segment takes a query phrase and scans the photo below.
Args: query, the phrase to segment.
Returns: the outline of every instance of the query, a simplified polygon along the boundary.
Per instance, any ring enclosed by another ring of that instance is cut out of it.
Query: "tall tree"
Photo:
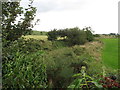
[[[28,3],[28,7],[29,8],[25,9],[24,8],[20,6],[20,1],[16,2],[2,2],[2,35],[3,45],[6,44],[8,45],[9,44],[4,42],[9,41],[9,43],[16,40],[22,36],[23,35],[25,35],[31,32],[33,26],[34,25],[30,23],[34,20],[34,19],[36,11],[36,8],[32,6],[33,1],[30,1],[29,5]]]
[[[86,39],[89,41],[93,41],[94,38],[93,33],[95,31],[92,31],[91,27],[86,27],[82,29],[86,32]]]

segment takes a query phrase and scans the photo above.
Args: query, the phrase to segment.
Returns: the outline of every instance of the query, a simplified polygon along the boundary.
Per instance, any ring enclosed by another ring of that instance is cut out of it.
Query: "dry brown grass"
[[[84,45],[79,46],[82,47],[86,48],[87,52],[92,56],[96,59],[94,60],[101,60],[101,55],[102,43],[99,41],[92,41],[94,42],[89,42]]]

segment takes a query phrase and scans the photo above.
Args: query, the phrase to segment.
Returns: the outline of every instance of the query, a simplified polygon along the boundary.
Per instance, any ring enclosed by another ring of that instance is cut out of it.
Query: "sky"
[[[38,19],[40,19],[40,22],[32,29],[39,31],[49,31],[54,29],[60,29],[69,28],[78,27],[81,29],[85,27],[86,27],[90,26],[95,33],[99,34],[118,33],[118,1],[120,1],[120,0],[34,0],[33,7],[34,5],[37,9],[37,11],[35,20]],[[21,5],[21,6],[25,7],[28,3],[27,0],[22,0]]]

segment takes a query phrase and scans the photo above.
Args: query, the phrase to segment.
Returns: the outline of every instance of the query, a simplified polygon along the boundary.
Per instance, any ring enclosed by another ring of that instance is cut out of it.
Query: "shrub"
[[[91,31],[89,30],[84,31],[86,32],[87,40],[90,41],[88,42],[93,41],[94,37]]]
[[[4,89],[11,88],[46,88],[47,84],[46,86],[47,81],[46,68],[46,67],[42,62],[41,54],[44,52],[41,51],[39,51],[33,54],[26,55],[19,52],[16,52],[15,57],[14,56],[13,61],[6,61],[3,65],[3,87]]]
[[[100,37],[100,34],[95,34],[92,36],[96,37]]]
[[[58,30],[55,29],[49,32],[48,33],[48,40],[54,41],[57,40],[58,37],[63,37],[65,42],[66,40],[68,42],[70,46],[79,45],[83,44],[87,41],[92,41],[94,37],[93,36],[92,31],[87,28],[84,29],[86,30],[81,30],[77,27],[73,28],[69,28],[68,30],[68,28],[61,30],[62,29]]]
[[[79,30],[79,28],[74,28],[70,29],[67,33],[67,40],[70,46],[78,45],[83,44],[86,42],[86,34],[83,30]]]
[[[53,41],[53,40],[57,40],[58,35],[56,29],[55,29],[52,31],[48,32],[48,40]]]
[[[17,52],[20,51],[22,53],[26,54],[33,53],[39,50],[41,50],[41,44],[40,46],[41,41],[40,40],[30,39],[26,40],[23,38],[19,38],[19,39],[13,42],[8,46],[6,47],[4,46],[2,51],[3,53],[2,54],[3,58],[2,56],[3,64],[5,60],[12,60]]]
[[[85,49],[80,49],[81,47],[78,48],[81,50],[76,51],[77,47],[73,48],[75,47],[69,48],[70,47],[66,47],[58,49],[48,52],[45,53],[47,54],[43,57],[45,57],[44,59],[44,63],[45,63],[47,67],[46,68],[47,70],[48,82],[52,88],[65,88],[69,85],[72,80],[72,78],[71,78],[73,74],[78,73],[78,72],[84,64],[85,65],[87,66],[85,67],[89,67],[88,64],[89,66],[88,62],[89,63],[89,55],[86,55],[85,53]],[[85,57],[88,58],[88,59],[83,58]]]
[[[67,45],[67,43],[63,41],[59,41],[61,40],[57,41],[52,41],[52,45],[53,49],[57,49],[60,48],[68,46]]]

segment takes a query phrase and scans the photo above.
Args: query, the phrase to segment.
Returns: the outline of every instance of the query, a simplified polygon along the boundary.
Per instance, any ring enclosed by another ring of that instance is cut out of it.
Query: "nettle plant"
[[[87,75],[85,71],[86,71],[86,67],[84,66],[82,66],[81,71],[82,72],[74,75],[72,76],[74,77],[78,77],[67,87],[70,88],[86,88],[90,89],[95,88],[102,88],[102,85],[99,85],[97,81],[93,78],[91,76]]]
[[[118,81],[117,77],[114,75],[107,75],[104,68],[103,67],[103,72],[99,74],[95,75],[92,77],[88,75],[87,75],[85,71],[86,71],[86,67],[84,66],[82,66],[81,72],[77,74],[73,75],[73,77],[78,77],[67,87],[70,88],[86,88],[90,89],[95,88],[105,88],[103,89],[112,88],[120,88],[120,83]]]

